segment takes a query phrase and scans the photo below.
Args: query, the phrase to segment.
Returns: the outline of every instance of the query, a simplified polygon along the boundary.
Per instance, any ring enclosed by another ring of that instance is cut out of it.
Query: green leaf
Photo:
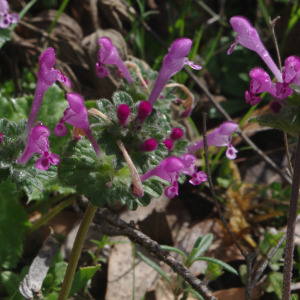
[[[189,287],[185,288],[185,292],[186,291],[192,294],[195,298],[200,300],[204,300],[204,298],[197,292],[193,289],[191,288],[193,287],[187,286]]]
[[[145,256],[140,252],[138,250],[138,254],[142,260],[143,261],[151,267],[157,272],[170,284],[171,284],[171,280],[159,266],[160,265],[158,265],[150,259]]]
[[[262,126],[266,126],[274,128],[280,130],[284,131],[292,135],[295,135],[300,133],[300,110],[299,106],[289,105],[284,105],[281,110],[280,113],[276,114],[264,114],[255,118],[250,119],[249,121],[252,122],[257,122]]]
[[[238,275],[238,272],[232,267],[226,263],[220,260],[213,258],[209,257],[205,257],[201,256],[193,260],[192,263],[196,261],[200,261],[201,260],[211,262],[216,264],[222,267],[226,270],[236,275]]]
[[[15,184],[11,182],[11,179],[8,180],[0,184],[0,205],[1,209],[0,220],[0,260],[2,268],[11,268],[16,267],[23,250],[23,233],[30,225],[23,207],[18,203],[21,193],[16,190]]]
[[[9,29],[0,28],[0,50],[5,43],[6,42],[10,40],[11,40],[10,31]]]
[[[196,241],[192,250],[187,260],[186,266],[187,264],[188,268],[192,263],[194,261],[198,258],[209,248],[213,241],[213,236],[210,232],[209,234],[207,234],[203,237],[199,237]]]
[[[177,248],[171,246],[165,245],[160,245],[161,248],[165,251],[170,251],[180,254],[184,259],[186,262],[187,257],[185,253],[181,250]]]
[[[121,104],[127,104],[130,108],[134,103],[130,95],[124,92],[118,92],[120,91],[116,92],[115,92],[112,97],[113,102],[116,108]]]
[[[151,196],[155,198],[157,198],[161,196],[164,190],[161,185],[159,181],[154,179],[150,179],[143,183],[143,186],[144,192],[148,193]]]
[[[262,285],[262,287],[265,291],[269,293],[274,292],[278,298],[279,299],[281,299],[282,290],[283,278],[283,274],[278,272],[272,272],[268,274],[267,273],[267,278]]]
[[[247,281],[247,266],[244,264],[240,266],[239,269],[240,277],[243,284],[246,285]]]
[[[73,280],[71,289],[69,293],[69,297],[73,296],[74,294],[87,284],[88,280],[90,280],[96,272],[99,269],[101,265],[99,263],[98,265],[90,267],[80,268],[76,273]]]
[[[21,276],[18,275],[10,271],[5,271],[1,273],[0,277],[0,281],[3,286],[8,294],[9,296],[9,300],[23,300],[24,298],[20,293],[18,289],[20,283],[22,279]]]

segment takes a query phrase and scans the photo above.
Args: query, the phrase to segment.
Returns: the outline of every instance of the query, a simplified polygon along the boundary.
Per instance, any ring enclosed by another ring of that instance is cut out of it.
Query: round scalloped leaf
[[[145,184],[145,194],[141,199],[136,199],[131,192],[131,186],[132,182],[128,167],[126,166],[119,170],[115,170],[113,164],[113,156],[106,156],[103,154],[99,159],[96,155],[88,140],[71,141],[65,150],[64,155],[60,162],[58,169],[59,178],[68,186],[75,186],[77,193],[82,194],[89,198],[92,204],[99,207],[103,206],[106,202],[112,205],[117,201],[127,205],[130,210],[135,210],[138,204],[144,206],[149,205],[151,197],[158,197],[164,191],[159,183],[150,181]]]
[[[127,104],[130,108],[134,103],[131,97],[128,93],[120,91],[116,92],[115,92],[112,97],[113,102],[116,108],[121,104]]]

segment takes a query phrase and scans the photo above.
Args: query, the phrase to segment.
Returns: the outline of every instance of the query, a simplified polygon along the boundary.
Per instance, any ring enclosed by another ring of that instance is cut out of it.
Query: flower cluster
[[[207,135],[207,145],[212,145],[220,147],[225,146],[227,146],[226,154],[227,158],[231,159],[235,159],[236,157],[236,153],[238,152],[231,144],[232,137],[231,136],[237,129],[239,125],[233,122],[226,121],[228,122],[225,122],[211,133]],[[199,149],[204,148],[204,141],[203,139],[199,141],[194,143],[188,147],[188,152],[191,153],[195,152]]]
[[[18,14],[14,13],[9,14],[9,5],[7,1],[5,0],[0,0],[0,28],[8,28],[12,23],[16,23],[19,21],[19,17]]]
[[[193,185],[198,185],[207,180],[205,172],[201,171],[197,172],[196,161],[196,156],[189,154],[183,154],[180,158],[175,156],[171,156],[163,160],[159,165],[140,176],[142,182],[143,182],[151,177],[156,176],[171,183],[171,185],[165,189],[164,193],[168,198],[172,198],[178,195],[178,182],[177,182],[180,173],[191,176],[193,178],[188,181]]]
[[[96,64],[96,71],[97,75],[101,78],[105,77],[109,75],[109,70],[103,65],[105,64],[112,65],[116,65],[123,74],[128,83],[131,84],[133,80],[132,79],[130,74],[124,63],[120,57],[118,52],[111,40],[107,37],[103,37],[98,39],[98,42],[101,48],[98,52],[98,61]]]
[[[24,164],[35,154],[42,155],[35,163],[36,168],[44,171],[49,169],[50,163],[56,166],[59,162],[59,156],[53,153],[49,153],[49,144],[48,137],[50,134],[49,128],[43,125],[38,125],[31,129],[27,145],[21,157],[16,161],[20,164]]]
[[[250,103],[252,105],[259,103],[262,99],[256,95],[263,92],[267,92],[277,99],[282,100],[293,94],[293,90],[290,86],[293,84],[299,87],[300,67],[300,58],[296,56],[290,56],[285,60],[283,72],[281,72],[272,59],[269,53],[263,45],[257,32],[252,26],[248,20],[241,16],[231,17],[230,22],[234,30],[238,33],[235,39],[235,43],[230,48],[227,53],[231,54],[238,43],[251,50],[256,52],[262,59],[273,73],[277,80],[277,81],[274,85],[271,79],[267,72],[266,72],[261,68],[257,67],[251,70],[250,73],[251,82],[250,83],[250,90],[245,92],[246,103]]]

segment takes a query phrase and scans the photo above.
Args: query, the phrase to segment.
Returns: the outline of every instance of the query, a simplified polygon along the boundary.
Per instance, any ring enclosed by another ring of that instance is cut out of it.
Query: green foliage
[[[266,279],[262,286],[262,287],[265,291],[269,293],[274,292],[277,298],[277,299],[281,299],[282,291],[283,280],[283,276],[282,273],[276,272],[272,272],[267,274],[267,278]]]
[[[205,274],[209,281],[211,281],[215,280],[223,274],[223,269],[220,263],[216,263],[214,262],[208,261],[207,267],[205,271]]]
[[[57,299],[58,293],[60,289],[59,287],[62,283],[64,278],[67,267],[67,263],[63,261],[62,255],[59,251],[54,258],[51,263],[51,265],[43,283],[42,290],[43,295],[43,299],[49,299],[48,296],[51,295],[51,299],[53,297]]]
[[[10,30],[8,29],[0,28],[0,50],[4,44],[11,39],[10,32]]]
[[[0,184],[0,197],[1,201],[0,203],[1,207],[0,222],[0,258],[1,266],[7,269],[16,267],[23,250],[23,233],[30,225],[23,207],[18,203],[21,193],[16,190],[15,185],[8,179]]]
[[[270,230],[266,230],[264,235],[264,239],[260,242],[259,247],[260,252],[265,256],[267,256],[271,248],[272,248],[277,245],[278,242],[283,235],[283,233],[277,233],[275,234],[270,232]],[[269,264],[269,266],[273,271],[277,271],[281,268],[283,264],[280,260],[283,255],[285,242],[283,243],[277,251],[276,253],[271,260]]]
[[[144,184],[145,188],[145,194],[141,199],[136,199],[132,194],[130,189],[131,183],[131,179],[129,170],[127,166],[119,170],[114,169],[113,160],[113,156],[107,156],[103,154],[100,159],[96,155],[88,140],[83,139],[79,141],[71,141],[66,148],[61,161],[58,167],[58,173],[59,177],[63,183],[69,186],[76,186],[77,193],[82,194],[89,198],[94,205],[100,207],[107,203],[112,204],[118,201],[127,205],[129,209],[134,210],[140,205],[144,206],[148,205],[151,199],[150,196],[156,196],[164,191],[158,182],[156,184],[151,180]]]
[[[213,241],[213,236],[212,234],[208,234],[203,237],[200,236],[196,241],[190,254],[186,262],[187,267],[190,267],[193,263],[194,262],[210,247]]]
[[[250,119],[249,121],[258,122],[262,126],[266,126],[274,128],[280,130],[284,131],[292,135],[298,135],[300,132],[300,116],[299,95],[295,93],[288,100],[288,104],[284,105],[281,110],[278,114],[274,114],[268,113],[269,114],[264,114],[255,118]]]
[[[101,266],[99,263],[98,265],[90,267],[80,268],[76,273],[73,280],[71,289],[68,297],[70,297],[72,296],[87,284],[87,283],[93,276],[100,267]]]
[[[147,257],[140,252],[138,250],[138,254],[139,256],[142,260],[143,261],[151,267],[158,273],[170,284],[171,284],[171,280],[165,272],[160,268],[158,264],[157,264]]]
[[[5,271],[1,272],[0,277],[0,281],[3,287],[6,291],[9,296],[8,300],[23,300],[24,298],[19,291],[18,287],[19,287],[20,282],[22,281],[26,274],[28,274],[29,267],[25,266],[22,270],[19,275],[14,273],[10,271]]]
[[[48,180],[50,178],[55,176],[55,167],[53,166],[46,172],[40,170],[36,168],[34,164],[35,162],[34,158],[31,158],[28,163],[24,164],[17,164],[16,161],[21,155],[24,148],[23,142],[21,140],[21,136],[24,131],[26,122],[23,120],[19,121],[19,123],[10,122],[5,119],[0,119],[0,132],[3,133],[3,140],[0,146],[0,183],[6,180],[10,174],[12,181],[16,184],[18,188],[23,188],[26,193],[29,194],[33,191],[34,187],[41,189],[43,188],[41,178]]]

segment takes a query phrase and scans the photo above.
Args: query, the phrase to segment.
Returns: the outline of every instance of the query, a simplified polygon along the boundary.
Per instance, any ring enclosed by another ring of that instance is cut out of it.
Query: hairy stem
[[[291,287],[292,271],[293,261],[294,243],[295,227],[296,225],[297,209],[299,193],[300,177],[300,138],[298,138],[298,141],[294,166],[294,171],[292,183],[292,187],[290,199],[289,213],[287,227],[287,238],[285,250],[285,257],[283,275],[283,283],[282,300],[289,300],[290,298]]]
[[[71,253],[68,265],[66,272],[61,289],[58,300],[64,300],[68,299],[68,297],[71,287],[76,269],[82,248],[87,232],[95,214],[97,209],[97,207],[89,203],[84,215],[77,234]]]

